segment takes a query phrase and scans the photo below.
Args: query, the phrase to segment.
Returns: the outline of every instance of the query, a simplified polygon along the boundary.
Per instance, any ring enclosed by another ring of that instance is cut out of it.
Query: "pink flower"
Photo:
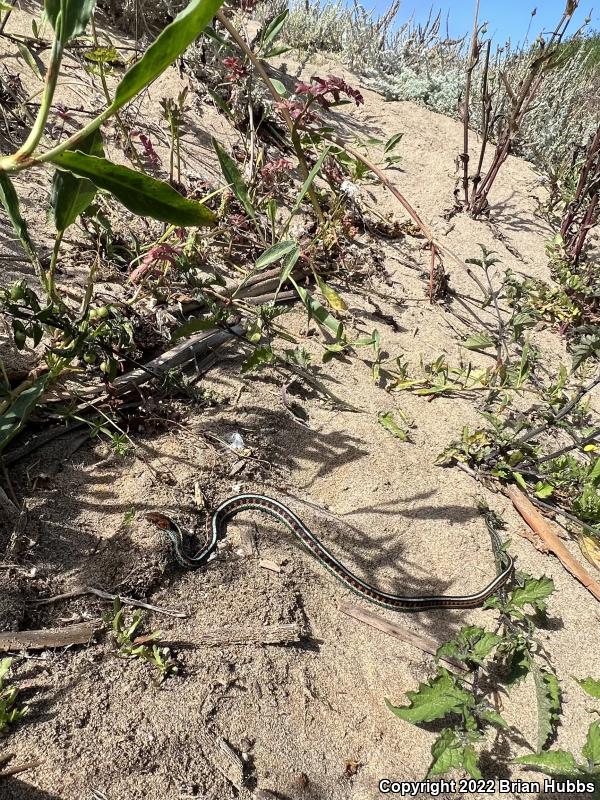
[[[131,130],[130,135],[131,139],[138,139],[142,145],[144,150],[144,156],[147,163],[153,166],[157,166],[160,160],[158,154],[157,154],[151,141],[147,135],[136,130]]]
[[[237,57],[230,56],[223,59],[223,65],[227,71],[225,77],[225,79],[231,82],[234,82],[244,77],[247,73],[246,69]]]
[[[345,95],[355,101],[357,106],[364,103],[364,99],[360,91],[352,87],[345,81],[341,78],[330,75],[325,79],[315,76],[311,76],[311,83],[300,82],[296,85],[295,92],[299,95],[307,95],[315,98],[322,106],[326,108],[330,107],[333,102],[340,102],[341,95]],[[324,96],[329,94],[332,94],[333,100]]]
[[[285,179],[292,168],[291,162],[282,158],[267,164],[261,168],[260,175],[266,185],[269,187]]]
[[[300,120],[301,118],[303,124],[308,124],[319,121],[317,115],[306,108],[306,105],[297,100],[284,99],[275,104],[277,110],[282,111],[283,109],[287,110],[290,116],[294,120]]]
[[[247,218],[244,214],[238,213],[233,213],[228,215],[227,219],[227,223],[233,228],[243,230],[249,230],[249,223]]]
[[[161,271],[161,265],[169,265],[173,267],[177,266],[177,261],[182,252],[181,247],[173,247],[167,244],[159,244],[150,249],[144,257],[141,263],[130,275],[130,281],[135,284],[141,279],[149,275],[159,276]]]

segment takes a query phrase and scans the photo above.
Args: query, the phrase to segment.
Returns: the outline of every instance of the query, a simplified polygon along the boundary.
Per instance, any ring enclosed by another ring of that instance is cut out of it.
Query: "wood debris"
[[[217,646],[251,644],[286,644],[300,641],[302,637],[302,629],[298,623],[240,627],[236,626],[230,626],[206,631],[200,635],[197,643],[208,646]]]
[[[0,652],[35,649],[59,648],[75,644],[88,644],[92,639],[94,634],[101,624],[101,620],[97,619],[89,622],[80,623],[60,628],[0,633]]]

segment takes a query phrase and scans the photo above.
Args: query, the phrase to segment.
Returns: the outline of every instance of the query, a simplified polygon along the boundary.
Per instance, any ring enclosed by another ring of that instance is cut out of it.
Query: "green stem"
[[[18,157],[18,153],[0,159],[0,172],[17,172],[35,166],[52,161],[55,157],[68,150],[75,149],[80,142],[95,131],[107,120],[115,114],[116,109],[109,107],[85,126],[63,142],[45,153],[39,154],[29,158]]]
[[[52,48],[49,67],[47,72],[44,92],[35,122],[26,141],[22,146],[11,158],[17,162],[27,158],[35,149],[42,138],[54,96],[64,49],[64,45],[60,40],[60,32],[57,32]],[[0,162],[0,169],[2,169],[3,158]]]
[[[46,277],[46,289],[49,302],[61,302],[56,293],[55,280],[55,275],[57,262],[61,244],[64,235],[64,231],[58,231],[56,235],[53,250],[49,267]]]
[[[139,156],[134,146],[129,133],[118,111],[115,111],[115,118],[123,136],[127,146],[126,154],[131,153],[131,161],[137,166],[140,171],[145,172]],[[109,88],[107,82],[103,62],[99,64],[100,75],[103,92],[108,106],[112,105]],[[91,28],[94,46],[98,49],[99,43],[94,19],[92,15],[91,22]],[[108,39],[109,44],[112,45],[112,41]]]

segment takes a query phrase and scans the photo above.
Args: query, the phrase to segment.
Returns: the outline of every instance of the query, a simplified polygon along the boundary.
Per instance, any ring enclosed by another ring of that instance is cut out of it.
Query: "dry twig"
[[[570,553],[550,527],[547,521],[536,509],[524,493],[517,486],[510,486],[506,489],[506,493],[519,513],[530,527],[537,534],[552,553],[560,560],[562,564],[596,599],[600,601],[600,585]]]

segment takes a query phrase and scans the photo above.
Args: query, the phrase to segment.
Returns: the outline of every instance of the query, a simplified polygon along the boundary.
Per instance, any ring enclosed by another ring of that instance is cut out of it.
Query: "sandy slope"
[[[398,703],[433,671],[433,659],[412,647],[351,620],[338,611],[341,602],[359,602],[329,578],[286,532],[257,516],[259,556],[281,563],[280,573],[261,568],[258,559],[240,555],[239,533],[249,520],[231,523],[229,540],[218,561],[200,572],[184,574],[174,566],[159,534],[144,521],[144,511],[159,508],[201,528],[194,510],[194,482],[212,502],[242,488],[308,500],[329,510],[331,516],[301,505],[294,506],[334,551],[365,578],[395,591],[465,593],[486,584],[495,570],[485,526],[475,507],[477,494],[505,516],[513,550],[523,571],[553,576],[558,590],[550,603],[550,628],[541,636],[564,683],[565,713],[557,745],[578,750],[588,721],[583,696],[569,676],[600,675],[597,640],[599,606],[560,567],[518,535],[523,525],[504,499],[480,487],[462,472],[434,467],[435,457],[466,425],[479,426],[478,398],[439,398],[432,402],[405,393],[393,396],[373,383],[369,362],[329,362],[320,373],[337,395],[359,407],[359,412],[340,411],[312,397],[299,399],[309,412],[309,426],[296,422],[281,402],[281,377],[268,371],[241,380],[240,355],[234,346],[203,383],[216,402],[208,409],[180,406],[181,420],[165,419],[160,406],[146,416],[132,455],[119,459],[103,444],[88,445],[65,459],[63,445],[43,451],[17,474],[28,497],[30,550],[25,561],[37,570],[39,592],[50,596],[81,582],[129,593],[188,612],[186,621],[149,614],[148,621],[171,641],[182,665],[181,675],[156,688],[148,666],[115,659],[108,643],[18,661],[16,676],[32,695],[32,713],[4,745],[20,759],[39,758],[42,766],[0,784],[0,798],[80,800],[100,791],[109,800],[199,797],[208,800],[248,796],[253,785],[293,800],[375,800],[379,778],[422,779],[434,734],[398,721],[384,707],[385,696]],[[540,180],[528,164],[511,158],[491,198],[499,211],[491,224],[459,216],[447,221],[462,130],[456,122],[408,103],[388,103],[366,90],[364,108],[336,114],[342,127],[364,137],[404,133],[397,184],[445,243],[462,258],[478,255],[478,241],[498,251],[504,265],[524,274],[548,278],[544,247],[549,231],[533,214]],[[373,263],[370,287],[363,292],[343,289],[349,331],[367,334],[377,327],[389,356],[402,356],[413,368],[443,353],[454,362],[462,355],[458,338],[468,331],[452,308],[431,306],[426,298],[426,256],[410,238],[382,244],[383,270]],[[506,761],[535,746],[535,699],[529,682],[504,700],[504,714],[515,729],[487,743],[485,763],[488,776],[520,775]],[[302,624],[307,636],[299,646],[197,647],[200,633],[214,626],[295,621]],[[234,141],[223,120],[207,110],[191,117],[198,131],[186,141],[185,174],[208,178],[216,175],[206,133]],[[442,641],[467,623],[493,624],[493,614],[479,610],[400,616],[401,624]],[[239,751],[250,748],[249,782],[240,789],[218,769],[224,760],[201,743],[207,729]],[[97,613],[102,606],[83,598],[25,614],[22,626],[39,626]],[[377,423],[377,412],[400,408],[416,422],[410,442],[398,442]],[[139,108],[140,118],[155,124],[157,100],[178,90],[181,80],[173,70],[154,86]],[[534,334],[550,373],[566,358],[562,340],[550,331]],[[245,463],[214,440],[239,431],[253,454]],[[379,209],[403,217],[383,190],[371,185],[361,191],[374,197]],[[474,288],[462,269],[448,262],[452,286],[467,296]],[[296,308],[285,318],[291,331],[305,332],[305,315]],[[335,71],[331,64],[316,64],[307,74]],[[73,264],[64,281],[82,275],[81,265]],[[320,351],[313,335],[305,343],[317,356]],[[39,211],[31,188],[30,217]],[[123,522],[128,510],[137,512],[130,526]],[[381,312],[394,318],[394,327],[382,320]]]

